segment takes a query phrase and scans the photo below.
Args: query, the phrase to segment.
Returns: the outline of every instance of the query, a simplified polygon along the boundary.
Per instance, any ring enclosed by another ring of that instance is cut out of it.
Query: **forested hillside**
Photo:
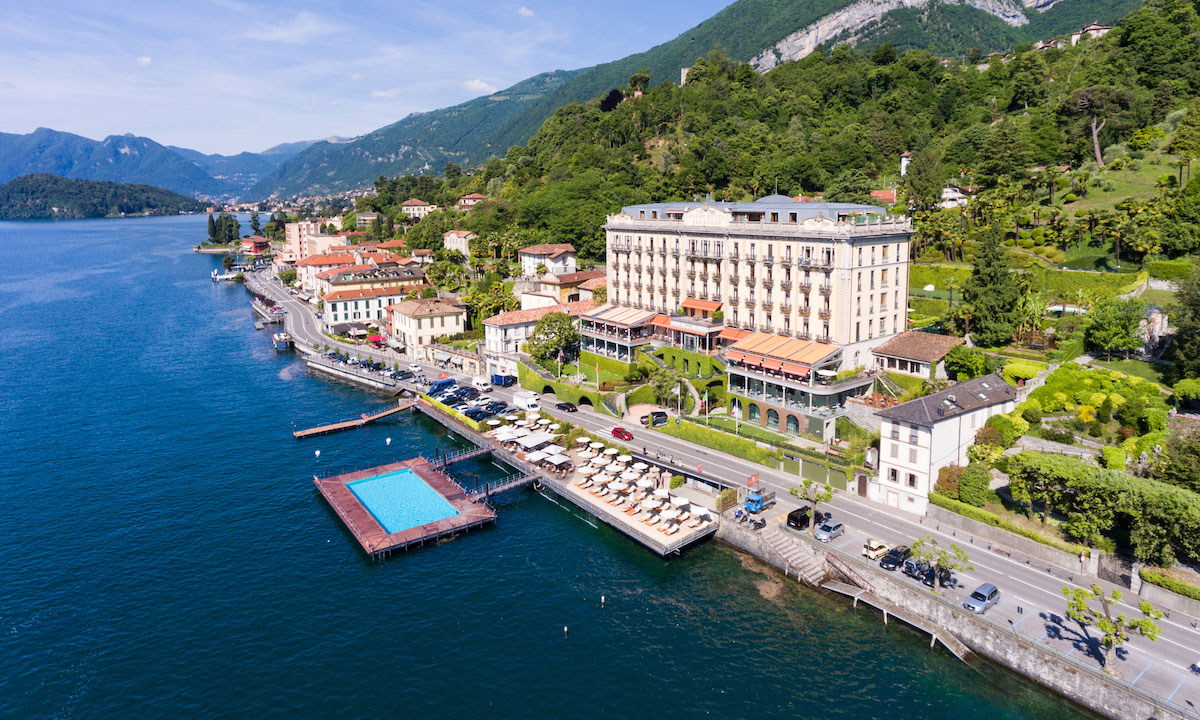
[[[91,218],[127,215],[161,215],[203,211],[204,205],[191,198],[149,185],[68,179],[48,174],[33,174],[20,177],[0,186],[0,218],[9,219]]]
[[[635,98],[631,91],[611,103],[572,103],[558,110],[528,143],[486,163],[475,175],[455,173],[437,187],[428,179],[425,199],[446,206],[464,192],[481,191],[493,198],[471,213],[436,212],[408,231],[415,247],[440,241],[440,231],[455,225],[497,237],[519,231],[525,241],[572,241],[587,258],[603,257],[603,217],[623,204],[704,196],[742,200],[778,189],[789,195],[824,191],[829,199],[862,200],[869,190],[896,182],[901,151],[918,154],[902,192],[917,209],[936,203],[945,181],[979,189],[983,200],[970,211],[917,212],[928,248],[959,257],[974,232],[991,222],[1037,227],[1040,241],[1110,244],[1122,236],[1133,259],[1152,253],[1181,254],[1199,246],[1190,213],[1200,213],[1200,202],[1168,187],[1187,171],[1164,164],[1161,191],[1125,210],[1095,208],[1076,217],[1062,204],[1079,193],[1103,193],[1108,171],[1137,163],[1148,150],[1171,160],[1196,152],[1184,144],[1168,145],[1188,101],[1200,92],[1200,24],[1191,1],[1171,0],[1130,14],[1110,35],[1072,48],[1031,51],[979,68],[914,50],[899,56],[885,46],[868,53],[843,46],[761,74],[718,53],[696,62],[684,87],[662,84]],[[363,201],[395,216],[417,180],[409,178],[401,190]],[[1092,117],[1097,122],[1103,167],[1097,162],[1091,136]],[[1053,222],[1021,217],[1042,207]],[[1078,172],[1048,176],[1043,169],[1059,165]]]

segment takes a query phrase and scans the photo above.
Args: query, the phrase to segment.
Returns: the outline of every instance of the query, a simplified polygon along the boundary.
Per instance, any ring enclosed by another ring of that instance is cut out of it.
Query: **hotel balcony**
[[[825,309],[818,311],[818,316],[823,320],[828,320],[831,316],[830,310]]]
[[[659,256],[665,257],[666,253],[667,252],[665,247],[661,247],[656,250],[656,251]]]
[[[739,301],[739,296],[737,292],[736,291],[731,294],[731,295],[730,299],[732,303],[736,305]]]
[[[753,287],[755,283],[755,279],[754,276],[746,276],[745,279],[745,284],[749,287]]]
[[[686,275],[688,279],[693,279],[696,277],[696,273],[694,270],[690,270],[686,272]]]
[[[743,260],[752,266],[755,263],[757,258],[753,255],[749,255]]]
[[[759,304],[761,308],[768,311],[772,309],[774,305],[773,301],[766,299],[762,299]]]
[[[749,297],[744,300],[745,307],[749,308],[753,308],[755,304],[755,300],[753,297]]]
[[[792,309],[792,305],[786,302],[784,302],[780,307],[781,312],[785,313],[790,313]]]
[[[711,276],[711,280],[718,284],[720,283],[722,278],[720,274],[714,273]]]
[[[762,287],[767,290],[771,289],[773,285],[773,280],[770,278],[762,278]]]
[[[680,274],[680,270],[678,269],[672,269],[671,272],[672,277],[677,278],[678,278]]]
[[[643,288],[643,284],[640,282],[638,282],[634,284],[634,289],[641,291]]]
[[[803,293],[807,294],[807,293],[811,292],[812,287],[811,282],[803,281],[798,284],[798,290]]]
[[[614,243],[612,246],[613,251],[617,253],[622,253],[620,252],[628,253],[632,251],[632,246],[627,244],[619,243]]]
[[[657,268],[657,270],[658,274],[664,277],[665,277],[667,271],[665,266],[662,266]]]
[[[711,300],[712,300],[716,302],[720,302],[721,300],[721,295],[719,291],[714,291],[711,296]]]
[[[809,315],[811,312],[811,306],[807,303],[798,307],[799,314],[804,315]]]
[[[680,250],[676,249],[670,251],[672,256],[676,258],[680,257]]]
[[[631,282],[627,280],[623,282],[623,287],[627,290],[631,288]]]
[[[739,259],[739,254],[737,250],[734,250],[729,253],[729,259],[736,261]]]
[[[716,247],[710,245],[707,249],[702,246],[699,246],[693,249],[689,249],[686,253],[687,258],[700,258],[720,260],[722,256],[720,248]]]
[[[706,282],[708,279],[708,273],[704,272],[700,272],[697,278],[703,282]]]
[[[708,300],[708,295],[707,291],[703,290],[701,290],[698,295],[699,299],[706,300]]]
[[[661,286],[657,289],[657,293],[658,293],[665,296],[667,292],[667,287],[665,286]]]
[[[785,328],[776,332],[782,336],[791,337],[792,334],[790,328]]]
[[[821,285],[819,289],[820,294],[827,296],[831,294],[832,290],[832,285]]]
[[[729,276],[730,283],[734,286],[737,286],[739,282],[739,276],[735,273]]]
[[[639,273],[642,271],[642,266],[640,262],[633,265],[634,270]]]
[[[766,256],[761,259],[763,263],[768,266],[773,265],[774,261],[773,256]]]
[[[785,280],[780,283],[781,289],[785,291],[789,291],[793,288],[793,284],[790,280]]]
[[[673,296],[677,297],[681,294],[679,288],[673,288],[671,292]]]

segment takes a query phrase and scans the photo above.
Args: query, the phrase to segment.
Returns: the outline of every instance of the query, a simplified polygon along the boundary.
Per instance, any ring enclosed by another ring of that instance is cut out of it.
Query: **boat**
[[[285,332],[279,332],[272,335],[272,339],[273,345],[276,350],[286,350],[292,345],[293,340],[289,333]]]
[[[214,268],[211,273],[211,278],[213,282],[219,282],[223,280],[231,280],[236,279],[239,273],[230,271],[231,272],[218,273],[218,270]]]

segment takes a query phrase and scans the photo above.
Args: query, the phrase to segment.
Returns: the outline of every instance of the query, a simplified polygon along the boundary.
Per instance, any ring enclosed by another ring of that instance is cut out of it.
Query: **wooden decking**
[[[418,458],[324,478],[313,477],[318,490],[346,525],[368,555],[378,557],[403,549],[433,541],[495,521],[497,515],[485,505],[472,502],[463,490],[446,475],[432,468],[427,460]],[[348,483],[408,468],[414,472],[453,506],[460,513],[454,516],[394,533],[388,533],[347,486]]]
[[[396,406],[371,415],[364,415],[357,419],[345,421],[303,430],[293,431],[294,438],[301,439],[363,426],[397,413],[410,409],[414,406],[414,401],[401,401]]]

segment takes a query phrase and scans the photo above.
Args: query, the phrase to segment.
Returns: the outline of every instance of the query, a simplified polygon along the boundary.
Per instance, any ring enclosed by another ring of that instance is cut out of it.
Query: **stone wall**
[[[1187,614],[1193,617],[1200,617],[1200,601],[1184,596],[1157,585],[1142,580],[1137,593],[1139,597],[1149,602],[1160,610],[1172,610]]]
[[[1100,551],[1093,549],[1083,566],[1079,557],[1056,549],[994,526],[965,517],[931,503],[922,522],[929,525],[953,528],[964,545],[985,545],[990,549],[994,546],[1005,549],[1054,566],[1072,573],[1081,573],[1092,577],[1096,576]]]

